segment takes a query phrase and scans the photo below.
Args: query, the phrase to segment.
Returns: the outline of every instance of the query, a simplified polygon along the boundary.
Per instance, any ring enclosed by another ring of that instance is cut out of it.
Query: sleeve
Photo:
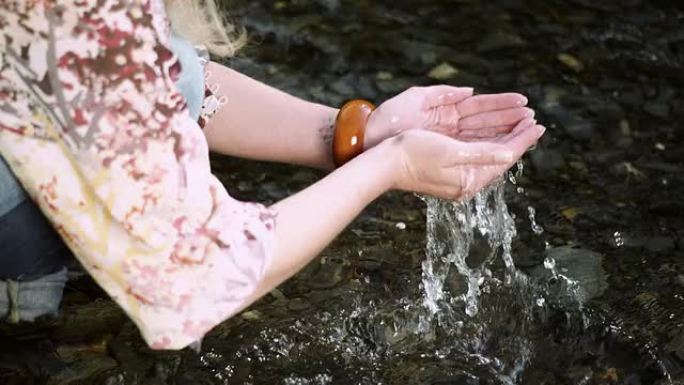
[[[206,140],[196,121],[192,121],[173,81],[174,59],[168,48],[165,15],[154,10],[161,5],[154,0],[103,0],[96,1],[31,2],[0,10],[0,23],[3,52],[0,65],[0,149],[15,173],[91,275],[136,323],[148,344],[155,349],[180,349],[201,338],[209,329],[241,310],[260,282],[273,254],[275,213],[260,204],[240,202],[230,197],[219,181],[211,174]]]
[[[200,127],[204,129],[208,123],[222,106],[228,101],[226,96],[220,94],[219,83],[214,81],[211,70],[205,69],[205,90],[198,121]],[[206,58],[203,59],[203,65],[206,69],[206,65],[208,62],[208,53],[205,52]]]

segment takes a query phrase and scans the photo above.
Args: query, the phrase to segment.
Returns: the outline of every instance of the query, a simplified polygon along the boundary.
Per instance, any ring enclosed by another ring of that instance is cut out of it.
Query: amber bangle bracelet
[[[358,99],[354,99],[343,104],[337,116],[335,126],[333,141],[333,160],[336,167],[341,166],[362,152],[363,152],[365,131],[367,121],[370,115],[375,108],[373,104],[365,100]]]

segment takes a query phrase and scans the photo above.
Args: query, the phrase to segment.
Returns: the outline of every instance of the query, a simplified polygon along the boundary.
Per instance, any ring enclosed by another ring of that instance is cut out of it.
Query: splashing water
[[[456,203],[429,197],[425,199],[427,203],[427,242],[426,259],[423,263],[422,287],[425,293],[423,304],[429,311],[429,316],[434,316],[439,310],[447,294],[444,289],[444,285],[451,268],[455,267],[457,271],[466,281],[468,291],[460,297],[465,305],[465,313],[472,317],[478,313],[478,299],[485,279],[492,277],[492,266],[499,254],[505,267],[505,278],[508,283],[515,277],[520,277],[515,268],[511,254],[511,243],[516,234],[515,225],[503,198],[504,190],[504,182],[500,182],[480,192],[472,201]],[[487,250],[477,249],[473,247],[478,240],[484,240]],[[479,258],[474,267],[469,266],[469,258],[472,254],[474,260]]]
[[[504,200],[504,188],[506,182],[502,180],[478,193],[470,202],[451,202],[429,197],[425,199],[427,206],[427,233],[426,258],[422,265],[423,312],[418,325],[418,332],[424,333],[434,327],[432,320],[436,319],[439,327],[458,339],[453,342],[464,353],[477,358],[477,364],[499,373],[496,378],[503,383],[515,383],[532,356],[532,344],[528,335],[533,323],[534,309],[544,306],[544,301],[533,293],[525,275],[516,270],[511,253],[511,245],[516,233],[515,223]],[[517,172],[507,175],[512,182],[521,175],[522,166]],[[507,336],[499,336],[500,328],[512,327]],[[453,280],[462,282],[464,287],[452,284]],[[464,292],[453,292],[459,289]]]

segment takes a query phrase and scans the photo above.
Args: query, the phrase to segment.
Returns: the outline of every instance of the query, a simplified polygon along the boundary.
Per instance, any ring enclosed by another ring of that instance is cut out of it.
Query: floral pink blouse
[[[169,50],[169,29],[161,0],[0,0],[0,153],[86,269],[137,324],[149,345],[158,349],[179,349],[201,338],[207,331],[241,309],[260,281],[273,253],[275,214],[260,204],[239,202],[229,196],[219,181],[211,174],[207,142],[197,122],[192,120],[174,83],[176,59]]]

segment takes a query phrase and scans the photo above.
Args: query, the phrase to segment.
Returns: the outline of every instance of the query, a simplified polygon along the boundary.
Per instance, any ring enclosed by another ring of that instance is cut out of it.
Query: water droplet
[[[531,224],[531,228],[534,234],[539,235],[541,235],[544,231],[543,227],[542,227],[536,223],[536,221],[535,217],[536,213],[535,209],[531,206],[528,206],[529,219]]]
[[[547,256],[544,261],[544,267],[549,270],[555,270],[556,261],[552,258],[548,258]]]
[[[509,171],[507,172],[508,178],[508,179],[512,184],[517,185],[517,181],[516,177],[513,172]]]
[[[521,158],[517,160],[516,164],[517,168],[515,174],[516,177],[520,177],[523,175],[524,169],[524,163],[522,159],[523,158]]]

